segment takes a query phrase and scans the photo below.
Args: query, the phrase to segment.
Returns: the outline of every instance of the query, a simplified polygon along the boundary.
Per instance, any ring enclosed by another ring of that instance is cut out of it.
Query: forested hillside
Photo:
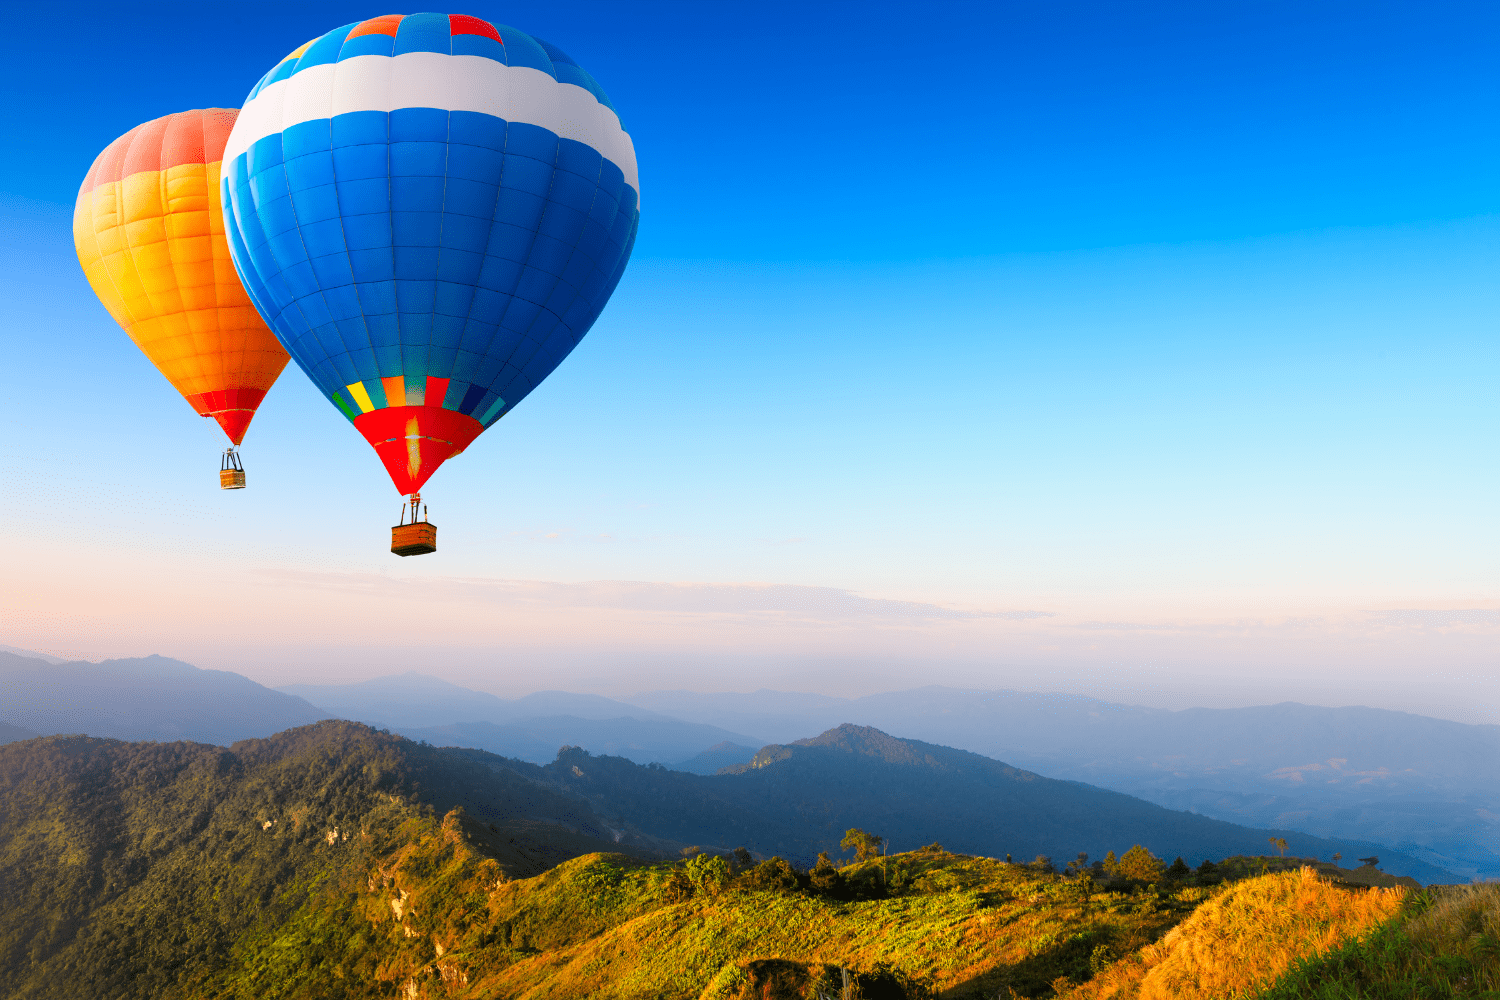
[[[722,808],[721,820],[803,837],[813,781],[837,780],[826,795],[862,795],[859,770],[828,772],[825,759],[917,769],[881,821],[924,804],[916,785],[953,795],[953,774],[997,774],[1040,795],[1048,784],[994,762],[859,731],[837,731],[798,746],[768,748],[744,772],[707,779],[566,750],[547,768],[417,743],[354,723],[326,722],[230,747],[47,737],[0,746],[0,976],[7,999],[135,998],[493,1000],[497,998],[671,998],[675,1000],[806,1000],[849,984],[867,999],[1046,997],[1095,988],[1091,996],[1144,996],[1171,951],[1151,950],[1169,929],[1237,881],[1309,863],[1301,858],[1225,858],[1193,870],[1117,838],[1121,856],[1061,865],[958,855],[935,843],[885,856],[874,831],[844,831],[843,845],[864,858],[848,864],[821,857],[809,868],[739,850],[716,855],[652,837],[556,781],[558,770],[580,783],[634,774],[633,802],[659,797],[657,812],[640,814],[660,827],[677,809]],[[1327,908],[1309,939],[1331,947],[1405,905],[1400,894],[1377,906]],[[1398,881],[1368,866],[1353,872],[1323,865],[1302,896],[1319,899]],[[1466,962],[1483,960],[1485,941],[1456,926],[1439,944]],[[1059,823],[1081,814],[1065,802],[1059,819],[1025,811],[1047,799],[1009,799],[1016,822]],[[743,789],[746,799],[733,812],[715,786]],[[778,796],[793,805],[753,826]],[[954,800],[949,803],[960,817],[986,808]],[[892,790],[892,775],[876,770],[874,789]],[[1289,964],[1257,966],[1267,983]],[[1210,919],[1202,934],[1232,933]]]
[[[1049,779],[973,753],[893,737],[874,729],[844,725],[811,739],[763,748],[750,763],[710,776],[692,775],[566,747],[551,765],[536,766],[473,751],[467,754],[496,768],[509,768],[563,791],[585,797],[600,815],[668,839],[726,849],[741,845],[763,854],[782,854],[808,865],[819,851],[835,851],[846,827],[867,827],[885,836],[894,849],[906,849],[935,840],[966,853],[1026,859],[1042,854],[1066,859],[1083,850],[1095,857],[1139,843],[1164,856],[1200,860],[1262,851],[1272,833],[1286,838],[1293,854],[1317,857],[1379,855],[1388,871],[1411,875],[1424,883],[1451,880],[1445,871],[1368,843],[1328,840],[1291,832],[1252,829],[1158,806],[1139,799],[1079,783]]]
[[[0,899],[7,917],[0,926],[0,976],[6,997],[186,996],[225,962],[244,935],[273,931],[319,894],[364,877],[369,867],[407,842],[420,825],[460,805],[482,822],[488,855],[509,875],[533,875],[579,853],[623,847],[585,804],[503,770],[495,772],[452,754],[351,723],[328,722],[225,748],[189,743],[128,743],[84,737],[48,737],[0,746]]]

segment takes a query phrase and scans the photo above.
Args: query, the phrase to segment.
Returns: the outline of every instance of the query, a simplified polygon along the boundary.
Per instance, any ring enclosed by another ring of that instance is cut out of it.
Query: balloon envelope
[[[463,15],[389,15],[339,28],[300,47],[265,75],[252,91],[230,139],[221,184],[232,257],[256,306],[301,368],[377,450],[400,493],[415,493],[439,465],[516,405],[561,362],[591,327],[619,280],[634,242],[638,219],[638,181],[632,143],[599,84],[560,50],[514,29]]]
[[[214,417],[234,444],[239,444],[262,399],[287,364],[288,355],[257,314],[230,260],[221,205],[220,168],[225,145],[239,112],[231,108],[185,111],[142,124],[110,144],[95,160],[80,189],[74,215],[75,248],[90,285],[117,322],[200,415]]]

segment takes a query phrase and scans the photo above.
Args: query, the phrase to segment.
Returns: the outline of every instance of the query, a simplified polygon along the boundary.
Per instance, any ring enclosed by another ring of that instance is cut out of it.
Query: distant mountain
[[[638,765],[617,757],[595,757],[580,749],[565,750],[553,763],[540,767],[469,751],[476,760],[511,769],[581,798],[614,826],[638,828],[667,839],[723,848],[742,845],[762,854],[782,854],[806,864],[821,850],[836,854],[845,829],[857,826],[886,837],[893,850],[909,850],[935,840],[958,852],[1029,860],[1038,853],[1069,861],[1080,850],[1096,857],[1140,843],[1166,859],[1181,855],[1191,863],[1233,855],[1265,853],[1269,836],[1285,836],[1292,855],[1328,858],[1337,851],[1349,857],[1378,852],[1388,873],[1410,875],[1424,882],[1453,881],[1446,870],[1366,842],[1322,839],[1291,831],[1252,829],[1184,812],[1175,812],[1136,798],[1079,783],[1049,779],[976,754],[913,740],[898,739],[868,727],[842,725],[817,737],[763,748],[749,763],[720,774],[704,776]]]
[[[715,745],[688,759],[673,765],[673,769],[703,775],[714,774],[724,768],[744,764],[752,760],[757,752],[754,748],[726,741]]]
[[[1455,871],[1500,876],[1500,789],[1500,725],[1471,725],[1364,707],[1326,708],[1293,703],[1237,709],[1164,710],[1117,704],[1073,695],[928,687],[851,699],[762,691],[746,694],[654,692],[623,699],[645,708],[784,741],[846,720],[1004,760],[1051,777],[1079,780],[1229,821],[1388,844]]]
[[[34,731],[5,723],[0,721],[0,744],[33,738],[42,734]]]
[[[60,664],[68,662],[67,660],[37,651],[28,650],[7,645],[0,644],[0,652],[13,654],[25,658],[37,659],[50,664]]]
[[[326,714],[300,699],[264,687],[240,675],[223,671],[205,670],[157,655],[143,658],[55,664],[0,651],[0,722],[42,734],[82,734],[126,740],[187,740],[224,745],[248,738],[261,737],[326,718]]]
[[[532,718],[566,716],[589,720],[605,720],[626,717],[644,720],[679,721],[657,712],[594,695],[553,691],[539,692],[514,700],[464,688],[431,676],[410,672],[353,684],[335,685],[293,684],[276,689],[308,701],[336,716],[401,730],[480,721],[501,724]]]
[[[647,720],[633,718],[587,719],[570,716],[533,717],[502,725],[485,721],[460,723],[428,728],[401,728],[401,734],[440,746],[473,747],[500,755],[538,763],[551,762],[563,746],[579,746],[594,753],[622,757],[641,764],[678,760],[707,745],[734,746],[730,741],[754,739],[714,727],[658,717]]]

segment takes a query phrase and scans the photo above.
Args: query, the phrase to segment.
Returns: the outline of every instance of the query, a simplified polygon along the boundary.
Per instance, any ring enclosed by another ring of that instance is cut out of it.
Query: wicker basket
[[[400,556],[411,556],[436,552],[436,526],[426,521],[392,526],[392,540],[391,551]]]
[[[221,469],[220,480],[221,489],[243,489],[246,485],[246,475],[242,469]]]

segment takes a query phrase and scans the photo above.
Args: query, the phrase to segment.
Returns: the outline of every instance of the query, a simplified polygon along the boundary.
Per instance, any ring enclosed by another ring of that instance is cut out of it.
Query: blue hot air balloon
[[[338,28],[294,50],[251,90],[224,152],[221,187],[230,254],[250,298],[294,360],[376,450],[401,494],[415,494],[436,469],[517,404],[555,369],[593,325],[624,272],[639,224],[639,186],[633,144],[605,93],[589,74],[556,47],[513,29],[468,16],[425,13],[384,16]]]

